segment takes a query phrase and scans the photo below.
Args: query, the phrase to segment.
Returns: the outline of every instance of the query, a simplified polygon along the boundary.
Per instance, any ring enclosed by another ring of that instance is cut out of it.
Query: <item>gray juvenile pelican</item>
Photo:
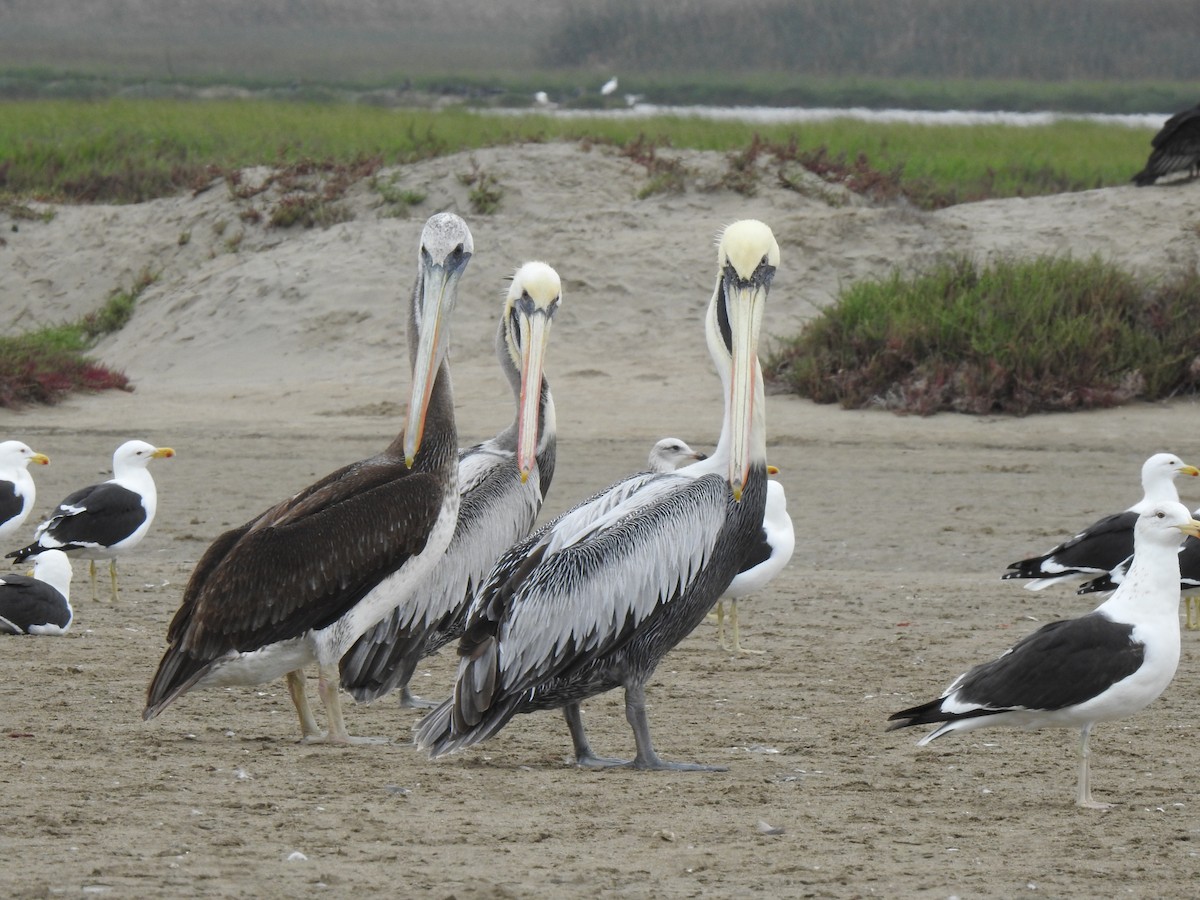
[[[489,440],[458,452],[460,507],[455,533],[443,559],[404,603],[359,639],[340,663],[342,686],[359,701],[375,700],[400,687],[402,707],[433,706],[410,695],[409,682],[419,661],[462,635],[469,601],[503,551],[529,533],[549,489],[554,470],[556,439],[554,403],[542,370],[552,322],[561,302],[561,281],[555,270],[543,262],[528,262],[517,271],[505,296],[495,343],[501,368],[513,388],[517,407],[513,424]]]
[[[46,550],[55,549],[89,560],[93,601],[97,597],[95,560],[109,559],[112,599],[119,600],[115,557],[139,545],[154,521],[157,505],[156,485],[148,469],[149,463],[155,459],[175,457],[175,450],[166,447],[158,448],[140,440],[130,440],[117,447],[112,459],[113,479],[73,491],[59,504],[50,517],[36,528],[34,543],[6,555],[19,563]]]
[[[197,565],[167,635],[168,646],[149,688],[143,718],[150,719],[191,688],[259,684],[285,675],[306,742],[353,743],[344,725],[338,686],[338,661],[355,640],[410,595],[443,554],[450,540],[458,511],[456,435],[448,362],[449,322],[456,300],[458,282],[474,250],[470,231],[457,215],[442,213],[429,218],[422,231],[409,325],[412,386],[405,428],[382,453],[341,469],[217,539]],[[321,734],[306,696],[303,668],[314,661],[318,665],[320,695],[328,717],[328,734]]]
[[[459,650],[460,662],[453,696],[417,724],[416,745],[436,757],[489,738],[517,713],[562,707],[571,734],[576,762],[583,766],[629,765],[643,769],[705,770],[713,767],[661,761],[651,742],[643,692],[660,659],[697,625],[733,579],[762,525],[766,493],[765,410],[757,344],[766,297],[780,257],[771,229],[757,221],[730,224],[719,241],[717,283],[706,319],[707,342],[725,386],[725,418],[714,456],[675,474],[645,474],[630,478],[582,503],[504,554],[473,601]],[[630,762],[596,757],[586,740],[580,710],[581,700],[619,686],[625,688],[626,714],[636,740],[637,754]]]
[[[1134,529],[1135,553],[1128,577],[1108,600],[1087,615],[1046,624],[994,659],[976,666],[954,680],[938,699],[890,715],[888,730],[933,723],[939,726],[918,741],[921,746],[951,731],[967,731],[989,726],[1038,727],[1077,727],[1081,729],[1080,756],[1076,802],[1081,807],[1108,808],[1091,797],[1088,740],[1095,723],[1120,719],[1139,711],[1159,696],[1171,682],[1180,658],[1181,641],[1178,611],[1180,592],[1179,547],[1185,535],[1200,536],[1200,525],[1179,502],[1165,501],[1139,514]]]
[[[46,455],[37,452],[21,441],[12,440],[0,443],[0,540],[5,541],[23,525],[36,500],[36,486],[28,469],[29,463],[48,464],[50,460]]]

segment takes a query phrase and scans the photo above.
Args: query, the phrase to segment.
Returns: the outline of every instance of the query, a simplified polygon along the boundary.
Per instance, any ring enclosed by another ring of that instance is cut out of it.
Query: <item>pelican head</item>
[[[411,468],[421,444],[429,401],[436,375],[447,354],[449,342],[448,322],[457,298],[457,284],[473,253],[473,238],[465,222],[454,213],[439,213],[429,218],[423,227],[418,256],[418,279],[414,292],[411,327],[415,330],[412,365],[412,384],[404,443],[406,465]]]
[[[553,319],[562,302],[561,278],[552,267],[542,262],[527,262],[518,269],[513,277],[505,299],[503,326],[507,350],[520,376],[517,458],[522,483],[526,482],[535,463],[539,437],[539,401],[542,389],[545,354]]]
[[[765,303],[779,260],[779,247],[770,228],[758,220],[741,220],[726,227],[718,240],[718,276],[707,322],[709,347],[726,387],[726,422],[721,436],[730,456],[728,476],[735,500],[740,500],[753,458],[765,462],[765,423],[762,377],[757,355],[757,347]]]

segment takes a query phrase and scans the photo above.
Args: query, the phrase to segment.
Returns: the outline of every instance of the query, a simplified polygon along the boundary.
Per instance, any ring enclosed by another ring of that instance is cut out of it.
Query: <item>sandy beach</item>
[[[404,315],[421,225],[437,209],[465,216],[476,240],[453,327],[453,374],[461,443],[490,437],[513,418],[512,397],[494,359],[493,339],[506,277],[529,258],[556,266],[565,288],[546,363],[557,406],[559,460],[543,520],[643,464],[653,442],[668,434],[711,450],[722,417],[719,384],[705,350],[701,316],[713,289],[716,231],[735,218],[758,217],[773,227],[783,254],[767,310],[766,341],[791,335],[848,283],[956,255],[1098,254],[1152,276],[1200,262],[1200,185],[1127,188],[963,205],[936,212],[876,206],[818,185],[802,195],[765,178],[756,197],[711,188],[725,164],[720,154],[679,153],[691,173],[685,193],[637,199],[646,171],[599,147],[544,143],[483,150],[391,170],[381,176],[427,197],[404,217],[391,217],[365,182],[344,200],[354,217],[326,229],[272,229],[254,220],[279,194],[237,200],[221,182],[200,193],[128,206],[52,207],[42,220],[0,218],[0,297],[8,331],[84,315],[147,269],[158,274],[126,328],[99,345],[95,355],[129,375],[134,391],[72,397],[57,407],[0,411],[0,439],[21,438],[53,460],[35,472],[39,502],[21,538],[72,488],[108,477],[113,448],[129,437],[176,448],[177,458],[155,462],[159,515],[143,545],[120,561],[120,602],[92,601],[85,562],[75,562],[75,622],[67,637],[0,640],[0,859],[0,892],[10,896],[573,898],[612,897],[1191,896],[1200,862],[1200,632],[1185,632],[1179,673],[1159,701],[1129,720],[1098,726],[1091,741],[1094,794],[1116,805],[1104,813],[1074,807],[1077,732],[984,730],[916,748],[922,729],[884,733],[889,713],[937,695],[954,676],[1050,620],[1084,613],[1096,603],[1062,588],[1033,593],[999,579],[1004,567],[1139,499],[1141,462],[1162,449],[1200,465],[1200,405],[1191,399],[1023,419],[837,410],[781,394],[768,397],[768,448],[787,490],[798,543],[791,565],[765,592],[742,603],[743,642],[763,655],[730,656],[704,624],[663,661],[648,690],[651,728],[662,756],[728,765],[722,774],[578,771],[561,715],[519,716],[490,742],[432,763],[407,744],[419,715],[390,699],[346,708],[351,732],[391,736],[386,747],[302,746],[284,683],[187,694],[150,724],[140,718],[145,692],[191,569],[214,537],[339,466],[378,451],[400,428],[408,384]],[[620,691],[583,705],[590,736],[600,754],[632,754]],[[461,175],[477,168],[492,174],[504,194],[494,215],[472,215]],[[455,670],[451,647],[417,670],[416,693],[444,697]],[[1179,486],[1188,508],[1200,507],[1200,478]]]

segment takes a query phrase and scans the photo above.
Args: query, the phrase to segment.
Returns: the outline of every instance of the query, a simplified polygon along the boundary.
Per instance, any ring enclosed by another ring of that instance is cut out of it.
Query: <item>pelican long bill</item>
[[[525,483],[536,462],[539,434],[539,403],[542,386],[545,355],[550,333],[554,308],[547,309],[535,308],[529,311],[521,308],[519,316],[521,344],[519,417],[517,459],[521,482]]]
[[[449,339],[447,323],[455,302],[457,283],[463,269],[463,265],[448,268],[425,259],[417,323],[419,334],[417,350],[413,365],[412,384],[408,413],[405,426],[404,452],[407,468],[412,468],[423,437],[429,400],[438,369],[445,357]]]
[[[735,500],[740,501],[743,489],[747,479],[753,454],[754,420],[763,412],[755,407],[762,401],[761,372],[758,361],[757,346],[767,291],[766,285],[757,279],[746,281],[729,272],[726,276],[725,292],[728,299],[731,332],[733,337],[732,352],[733,375],[730,385],[730,402],[732,437],[729,467],[729,480]]]

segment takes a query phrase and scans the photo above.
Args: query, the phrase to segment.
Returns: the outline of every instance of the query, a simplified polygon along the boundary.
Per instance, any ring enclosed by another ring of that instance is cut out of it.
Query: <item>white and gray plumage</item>
[[[175,457],[175,451],[168,447],[159,448],[139,439],[120,444],[112,456],[113,479],[73,491],[59,504],[50,517],[36,528],[34,542],[6,556],[19,562],[50,549],[58,549],[68,554],[89,560],[93,601],[97,597],[95,560],[109,559],[112,599],[119,600],[116,566],[116,558],[139,544],[153,523],[157,507],[157,489],[148,467],[151,460]]]
[[[195,568],[167,635],[168,646],[148,690],[144,719],[152,718],[183,693],[196,688],[260,684],[285,675],[305,742],[355,743],[345,728],[338,686],[338,661],[359,636],[408,598],[441,557],[449,543],[458,511],[457,443],[448,360],[449,321],[456,301],[458,282],[474,251],[471,234],[461,217],[443,212],[428,219],[422,231],[409,316],[409,346],[413,377],[404,431],[381,453],[338,470],[214,541]],[[319,670],[318,690],[328,718],[328,733],[321,733],[307,699],[303,668],[314,662]]]
[[[0,634],[23,635],[21,634],[58,636],[66,633],[74,617],[69,601],[72,572],[70,560],[62,551],[48,549],[34,558],[32,577],[9,573],[0,575]]]
[[[793,523],[787,509],[786,493],[781,483],[771,479],[768,483],[764,518],[759,537],[738,574],[716,604],[716,617],[719,641],[723,649],[740,654],[763,653],[741,646],[738,614],[738,601],[765,588],[785,567],[793,554],[795,543]],[[727,644],[725,639],[723,602],[727,599],[730,603],[729,618],[732,643]]]
[[[708,458],[704,452],[693,450],[687,443],[678,438],[668,437],[657,441],[649,455],[648,459],[649,471],[656,473],[670,473],[681,467]]]
[[[1143,498],[1123,512],[1104,517],[1043,555],[1015,562],[1009,565],[1003,579],[1029,579],[1025,587],[1031,590],[1039,590],[1051,584],[1078,581],[1110,571],[1133,553],[1133,527],[1138,515],[1164,501],[1179,502],[1175,480],[1179,475],[1200,476],[1200,469],[1186,464],[1172,453],[1157,453],[1145,461],[1141,473]]]
[[[1161,129],[1151,140],[1152,150],[1145,167],[1131,179],[1138,187],[1152,185],[1157,179],[1177,172],[1186,171],[1193,178],[1200,174],[1200,104],[1169,117]]]
[[[771,230],[761,222],[741,221],[726,228],[719,241],[717,285],[706,318],[706,338],[725,387],[725,416],[714,456],[674,474],[641,473],[571,509],[502,556],[473,602],[459,650],[460,662],[453,696],[424,718],[416,728],[416,745],[435,758],[494,736],[516,713],[563,708],[578,765],[691,770],[711,767],[662,761],[652,747],[645,706],[645,687],[663,656],[698,625],[733,578],[762,525],[767,482],[764,394],[756,350],[764,305],[780,254]],[[586,739],[580,709],[580,701],[616,687],[625,689],[626,712],[638,749],[633,761],[597,758]]]
[[[530,532],[550,485],[554,470],[556,442],[555,409],[548,381],[544,377],[544,361],[553,319],[561,304],[561,280],[552,266],[532,261],[518,269],[505,296],[496,337],[497,357],[517,399],[514,422],[493,438],[458,452],[459,513],[455,531],[443,558],[407,600],[359,639],[340,661],[341,685],[359,701],[375,700],[400,687],[402,707],[432,706],[412,696],[408,685],[419,661],[462,635],[469,601],[503,551]]]
[[[46,466],[50,461],[47,456],[34,450],[21,441],[12,440],[0,442],[0,540],[5,541],[20,529],[32,509],[36,499],[36,487],[28,468],[31,462]]]
[[[1023,639],[997,659],[975,667],[957,678],[939,699],[892,714],[888,730],[922,724],[943,723],[919,741],[921,746],[951,731],[967,731],[992,725],[1034,728],[1049,726],[1081,728],[1077,800],[1079,806],[1102,808],[1106,806],[1091,799],[1088,740],[1094,724],[1123,718],[1144,708],[1164,691],[1175,674],[1180,656],[1178,549],[1184,535],[1200,535],[1200,525],[1179,502],[1160,502],[1138,516],[1135,526],[1135,554],[1128,578],[1109,599],[1086,616],[1049,623]]]

